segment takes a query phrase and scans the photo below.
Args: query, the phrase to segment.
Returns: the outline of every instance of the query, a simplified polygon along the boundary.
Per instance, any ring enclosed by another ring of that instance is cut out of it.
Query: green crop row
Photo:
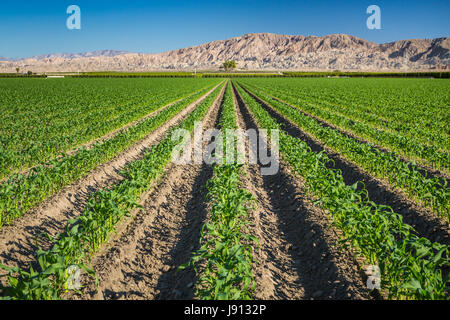
[[[110,190],[101,190],[91,195],[83,213],[81,216],[67,223],[66,232],[55,237],[53,247],[47,251],[41,250],[37,252],[38,271],[31,267],[26,270],[15,267],[2,266],[8,273],[9,286],[0,288],[3,292],[3,299],[37,300],[61,298],[68,290],[67,282],[71,276],[67,272],[71,266],[76,266],[87,271],[91,276],[95,273],[87,267],[87,263],[92,255],[97,252],[101,245],[108,240],[109,235],[114,232],[117,225],[125,216],[129,216],[134,209],[140,208],[139,202],[141,195],[150,190],[157,179],[163,175],[164,169],[171,159],[172,151],[180,142],[172,139],[172,132],[177,128],[172,128],[168,131],[166,138],[146,152],[143,158],[128,165],[121,173],[126,178],[122,183]],[[221,91],[219,87],[210,95],[177,127],[192,132],[196,121],[203,119],[210,107]]]
[[[341,127],[359,136],[411,159],[446,172],[450,166],[449,142],[448,111],[445,91],[445,83],[439,82],[432,88],[429,83],[424,82],[428,91],[422,92],[420,96],[413,91],[413,101],[408,97],[402,96],[410,93],[417,84],[413,81],[426,81],[424,80],[414,80],[394,83],[396,91],[390,92],[383,87],[369,90],[366,83],[358,82],[354,79],[350,79],[357,89],[349,88],[347,82],[335,83],[337,88],[330,87],[322,82],[318,82],[318,87],[310,87],[312,83],[307,82],[305,87],[295,79],[292,83],[286,82],[276,83],[264,82],[255,80],[245,82],[263,90],[277,98],[336,126]],[[338,81],[332,79],[328,81]]]
[[[326,145],[338,152],[364,169],[378,177],[387,181],[392,185],[403,190],[412,198],[417,200],[424,205],[429,207],[439,215],[450,221],[450,190],[447,185],[447,181],[440,181],[438,177],[428,178],[421,173],[419,168],[412,163],[405,162],[393,152],[383,152],[369,144],[362,143],[341,133],[337,130],[324,126],[319,122],[313,118],[306,115],[290,106],[276,100],[262,91],[257,90],[255,95],[287,118],[302,129]]]
[[[307,191],[316,198],[315,203],[330,213],[332,217],[334,226],[342,231],[342,244],[352,246],[369,264],[378,266],[381,273],[381,288],[388,291],[389,298],[406,299],[448,299],[448,277],[443,278],[442,270],[450,266],[449,247],[438,243],[432,243],[427,239],[417,237],[414,229],[402,222],[402,217],[390,208],[370,201],[366,190],[358,190],[358,184],[351,186],[346,185],[339,170],[326,167],[331,161],[324,152],[312,152],[306,143],[299,139],[295,138],[280,130],[280,150],[283,158],[292,168],[295,172],[304,178]],[[243,89],[238,86],[238,91],[261,127],[269,130],[280,129],[280,125]]]
[[[0,227],[10,223],[47,199],[66,186],[84,177],[99,165],[112,159],[120,153],[137,142],[172,118],[190,104],[198,99],[212,88],[207,88],[195,94],[170,106],[155,116],[147,118],[135,125],[121,132],[110,139],[96,144],[90,149],[81,149],[72,155],[68,155],[52,161],[48,164],[35,167],[27,175],[17,174],[10,177],[8,181],[0,184]]]
[[[417,144],[421,143],[427,146],[438,146],[437,150],[450,150],[450,145],[447,135],[443,133],[441,125],[428,122],[426,125],[409,121],[415,116],[415,112],[407,111],[404,108],[397,111],[390,109],[389,115],[385,114],[380,114],[379,109],[372,106],[365,106],[358,102],[349,100],[347,97],[338,95],[333,96],[319,93],[301,95],[297,92],[295,93],[298,105],[305,105],[315,111],[318,106],[320,110],[326,111],[323,116],[327,116],[330,113],[348,125],[353,123],[350,121],[357,121],[376,129],[385,131],[403,138],[408,138]],[[321,113],[316,115],[322,117]],[[277,94],[283,94],[278,91]]]
[[[354,72],[336,71],[331,72],[285,72],[282,74],[286,77],[368,77],[391,78],[427,78],[431,77],[436,78],[450,78],[450,72]]]
[[[190,263],[181,267],[182,268],[192,264],[199,275],[196,294],[202,300],[248,300],[252,299],[255,283],[252,272],[253,254],[252,243],[257,242],[257,238],[251,235],[248,231],[250,203],[254,201],[253,196],[246,190],[240,187],[241,177],[244,173],[243,166],[236,163],[232,164],[220,163],[214,167],[214,176],[207,184],[208,193],[207,199],[211,205],[209,220],[202,229],[200,242],[202,246],[194,255]],[[235,139],[235,137],[229,137],[225,136],[225,130],[237,128],[235,109],[231,84],[226,90],[219,124],[224,135],[223,146],[225,157],[227,153],[237,153],[235,141],[230,143],[229,139]]]
[[[283,91],[270,88],[272,95],[276,95],[284,100],[290,100],[297,105],[303,107],[316,116],[328,121],[339,121],[335,124],[350,130],[356,121],[368,126],[372,129],[380,130],[388,134],[397,136],[401,139],[408,139],[417,144],[422,144],[426,147],[435,146],[437,151],[442,150],[449,150],[450,145],[444,134],[442,134],[442,129],[439,125],[431,124],[434,128],[430,128],[430,123],[424,124],[410,122],[413,116],[404,110],[395,111],[391,109],[388,117],[379,113],[379,110],[375,109],[371,106],[365,106],[354,101],[350,101],[344,97],[319,92],[309,93],[296,91],[295,93],[290,92],[287,88]]]
[[[102,136],[165,106],[217,82],[201,80],[200,81],[177,79],[170,80],[162,79],[131,80],[109,79],[102,80],[90,79],[85,80],[63,79],[63,81],[23,79],[0,80],[0,112],[2,116],[0,120],[0,179],[7,177],[11,174],[19,172],[59,156],[61,152],[66,152],[92,140]]]
[[[427,143],[422,142],[413,137],[411,138],[396,132],[391,132],[383,128],[383,129],[369,125],[366,120],[369,114],[358,109],[353,109],[354,111],[354,117],[350,118],[342,115],[337,111],[335,106],[330,105],[326,108],[326,104],[322,102],[320,107],[307,103],[301,103],[299,109],[306,111],[313,115],[338,127],[348,130],[358,136],[374,142],[384,147],[387,147],[409,158],[416,159],[422,163],[443,171],[447,172],[450,167],[450,153],[445,151],[441,151],[441,147],[431,144],[439,139],[442,145],[448,144],[441,135],[434,135],[434,141]],[[293,98],[285,96],[284,99],[289,103],[299,105],[299,101],[295,103]],[[363,120],[357,119],[362,117]],[[355,116],[357,114],[361,116]]]

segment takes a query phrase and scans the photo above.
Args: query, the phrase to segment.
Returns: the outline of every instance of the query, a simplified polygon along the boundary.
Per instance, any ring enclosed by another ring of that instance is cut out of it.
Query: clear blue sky
[[[265,32],[296,35],[315,35],[319,36],[336,33],[346,33],[379,43],[412,38],[430,38],[450,36],[450,0],[375,1],[357,0],[328,1],[324,0],[298,1],[234,0],[184,1],[164,0],[159,1],[145,0],[13,0],[0,0],[0,56],[15,58],[51,53],[74,53],[106,49],[122,50],[135,52],[156,53],[252,33]],[[80,5],[82,17],[82,30],[71,30],[66,29],[66,8],[72,4]],[[373,4],[379,5],[382,11],[382,30],[368,30],[366,26],[367,15],[366,8]]]

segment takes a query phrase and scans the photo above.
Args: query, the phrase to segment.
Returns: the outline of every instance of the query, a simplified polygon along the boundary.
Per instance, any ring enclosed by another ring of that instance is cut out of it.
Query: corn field
[[[47,79],[0,79],[0,297],[5,300],[113,299],[214,300],[375,300],[449,300],[450,190],[448,185],[450,169],[450,83],[444,79],[416,79],[238,78],[211,78]],[[238,149],[238,138],[226,135],[227,130],[255,131],[257,146],[268,146],[269,157],[279,152],[277,173],[263,176],[261,169],[268,166],[259,158],[255,164],[247,159],[250,143]],[[225,156],[233,154],[233,162],[220,161],[179,164],[173,162],[173,155],[181,143],[190,149],[199,133],[204,135],[197,142],[214,157],[222,149]],[[226,137],[222,140],[211,135],[212,129]],[[74,279],[73,267],[79,271],[79,279]],[[185,136],[176,135],[181,129]]]

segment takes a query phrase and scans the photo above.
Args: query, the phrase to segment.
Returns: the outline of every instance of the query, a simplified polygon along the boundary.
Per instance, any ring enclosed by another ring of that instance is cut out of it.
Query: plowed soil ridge
[[[371,299],[365,285],[359,269],[355,263],[350,252],[340,249],[337,245],[339,238],[332,228],[328,214],[320,210],[311,204],[304,192],[302,180],[291,173],[288,167],[281,163],[280,170],[275,176],[262,176],[260,172],[261,165],[247,165],[247,174],[244,185],[257,199],[258,209],[253,213],[254,223],[253,233],[259,237],[260,245],[256,257],[258,261],[255,267],[257,281],[256,298],[261,299],[285,299],[289,300],[306,299]],[[235,90],[237,98],[239,126],[245,129],[257,129],[256,121]]]

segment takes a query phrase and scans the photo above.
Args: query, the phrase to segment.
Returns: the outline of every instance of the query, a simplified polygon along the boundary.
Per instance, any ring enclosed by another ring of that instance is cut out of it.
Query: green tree
[[[224,67],[225,71],[229,71],[235,69],[236,67],[236,62],[233,60],[230,60],[226,61],[223,65],[223,69]]]
[[[17,75],[20,71],[20,68],[18,67],[16,67],[16,69]]]

